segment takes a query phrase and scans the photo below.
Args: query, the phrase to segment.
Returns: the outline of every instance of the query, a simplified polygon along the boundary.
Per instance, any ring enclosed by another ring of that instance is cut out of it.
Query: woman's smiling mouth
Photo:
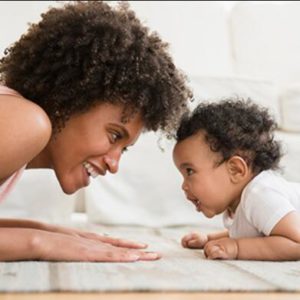
[[[99,174],[100,176],[100,174],[104,176],[105,174],[105,172],[102,172],[92,165],[88,162],[84,161],[86,162],[83,162],[83,166],[86,170],[89,176],[93,176],[91,177],[96,178]]]

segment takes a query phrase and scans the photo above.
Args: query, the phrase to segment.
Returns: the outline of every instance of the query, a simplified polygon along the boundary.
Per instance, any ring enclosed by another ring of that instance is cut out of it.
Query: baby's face
[[[176,144],[173,153],[174,162],[183,177],[183,181],[182,188],[188,200],[189,200],[195,204],[197,211],[202,212],[206,217],[210,218],[225,211],[236,199],[236,191],[231,179],[226,161],[219,165],[215,163],[220,160],[220,156],[210,150],[209,146],[205,141],[203,132],[199,132]]]

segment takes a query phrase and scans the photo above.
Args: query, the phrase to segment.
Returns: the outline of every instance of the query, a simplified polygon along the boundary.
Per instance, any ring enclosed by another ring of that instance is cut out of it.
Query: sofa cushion
[[[281,142],[283,151],[283,156],[280,163],[282,174],[287,180],[293,181],[300,182],[300,162],[299,158],[300,150],[300,134],[291,132],[281,131],[276,131],[275,138]]]
[[[286,131],[295,132],[300,133],[300,117],[299,119],[300,111],[300,84],[294,84],[292,85],[287,85],[281,88],[281,91],[279,95],[280,106],[281,110],[281,128]]]
[[[74,211],[74,205],[77,194],[69,195],[64,194],[59,184],[53,171],[48,169],[28,169],[30,170],[25,170],[14,188],[0,205],[0,217],[30,218],[52,222],[57,222],[61,223],[70,221],[72,212]]]

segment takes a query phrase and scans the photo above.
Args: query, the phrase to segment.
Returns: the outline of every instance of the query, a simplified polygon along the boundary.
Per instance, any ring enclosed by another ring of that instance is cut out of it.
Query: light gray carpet
[[[146,242],[150,245],[149,250],[155,250],[161,252],[163,256],[162,260],[151,262],[121,263],[70,263],[24,262],[0,263],[0,292],[38,292],[71,291],[86,292],[97,291],[102,292],[135,291],[149,291],[153,292],[164,291],[192,292],[201,291],[289,291],[300,291],[300,262],[211,261],[204,258],[202,251],[185,249],[180,246],[180,238],[186,233],[196,228],[186,227],[155,229],[135,227],[121,227],[95,226],[89,225],[89,230],[107,232],[114,236]],[[205,228],[210,232],[214,228]]]

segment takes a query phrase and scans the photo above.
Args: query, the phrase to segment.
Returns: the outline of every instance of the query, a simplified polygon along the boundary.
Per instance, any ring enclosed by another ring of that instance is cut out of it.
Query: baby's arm
[[[269,237],[265,237],[260,239],[258,238],[249,241],[249,239],[241,239],[237,241],[239,250],[238,259],[273,260],[300,260],[300,214],[294,211],[288,214],[279,221],[273,229]]]
[[[228,230],[224,230],[222,231],[208,234],[193,232],[186,235],[182,238],[182,246],[186,248],[201,249],[203,249],[207,242],[209,241],[216,240],[221,238],[228,237]]]
[[[233,239],[227,238],[209,242],[205,245],[204,250],[207,257],[213,259],[232,259],[255,260],[300,260],[300,215],[295,212],[291,212],[279,221],[271,232],[270,236],[262,237]]]

